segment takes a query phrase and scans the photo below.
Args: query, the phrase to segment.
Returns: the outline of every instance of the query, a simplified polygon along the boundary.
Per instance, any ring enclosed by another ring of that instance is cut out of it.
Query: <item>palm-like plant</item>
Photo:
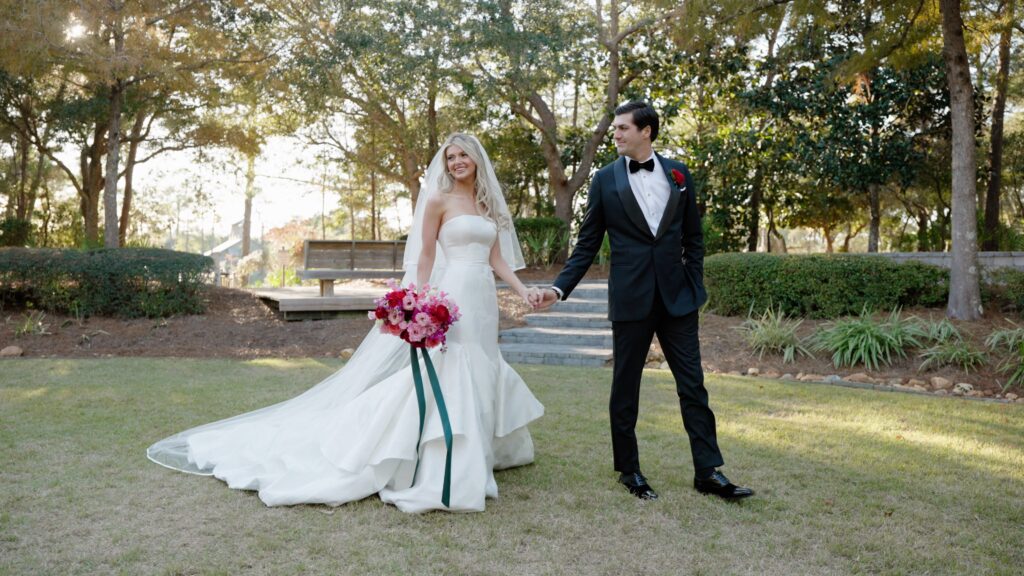
[[[739,328],[744,334],[749,345],[758,355],[759,359],[763,358],[764,354],[769,352],[783,355],[783,363],[792,363],[795,359],[795,354],[799,352],[808,357],[812,357],[812,353],[804,343],[796,334],[797,329],[803,321],[789,318],[780,309],[777,313],[773,308],[769,307],[758,317],[754,317],[751,310],[747,318]]]
[[[1017,327],[1013,329],[998,330],[989,335],[985,344],[994,351],[1004,349],[1009,353],[1008,357],[999,365],[1000,372],[1010,374],[1008,381],[1002,387],[1004,392],[1014,386],[1024,388],[1024,328]]]
[[[815,335],[813,349],[831,352],[834,366],[838,367],[864,365],[870,370],[877,370],[880,365],[890,365],[894,357],[905,358],[907,349],[921,347],[925,334],[919,323],[911,319],[901,319],[901,311],[897,308],[883,321],[876,321],[865,307],[858,317],[842,319],[832,323]]]

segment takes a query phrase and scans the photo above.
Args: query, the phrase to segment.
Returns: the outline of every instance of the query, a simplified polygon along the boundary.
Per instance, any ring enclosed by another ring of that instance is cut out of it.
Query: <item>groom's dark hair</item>
[[[643,127],[651,126],[650,138],[652,142],[656,139],[659,131],[659,118],[657,113],[649,103],[642,101],[631,101],[620,106],[614,110],[614,115],[620,115],[628,113],[632,113],[633,123],[637,126],[638,130],[643,130]]]

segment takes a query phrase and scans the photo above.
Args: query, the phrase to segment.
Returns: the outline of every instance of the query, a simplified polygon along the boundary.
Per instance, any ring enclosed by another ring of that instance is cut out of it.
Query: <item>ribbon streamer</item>
[[[450,492],[453,436],[446,406],[434,366],[425,348],[421,348],[424,362],[432,391],[441,421],[446,447],[445,471],[442,492],[442,502],[446,507],[450,507]],[[419,412],[419,433],[416,450],[417,458],[416,466],[413,477],[413,484],[418,472],[420,446],[425,425],[426,404],[424,387],[417,354],[417,348],[411,346],[410,349],[413,374]]]

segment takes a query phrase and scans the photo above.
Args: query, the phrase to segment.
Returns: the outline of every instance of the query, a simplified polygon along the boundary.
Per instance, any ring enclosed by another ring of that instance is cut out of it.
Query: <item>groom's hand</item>
[[[540,310],[545,310],[551,307],[559,298],[556,292],[550,288],[546,288],[541,290],[537,293],[539,297],[536,304],[534,304],[535,309]]]

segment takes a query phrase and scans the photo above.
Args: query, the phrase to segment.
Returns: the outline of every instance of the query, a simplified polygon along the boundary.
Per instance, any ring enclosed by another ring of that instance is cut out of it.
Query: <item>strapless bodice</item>
[[[465,214],[453,217],[443,223],[439,232],[438,238],[446,260],[449,265],[472,264],[489,265],[489,260],[491,248],[497,236],[496,224],[483,216],[471,214]]]

